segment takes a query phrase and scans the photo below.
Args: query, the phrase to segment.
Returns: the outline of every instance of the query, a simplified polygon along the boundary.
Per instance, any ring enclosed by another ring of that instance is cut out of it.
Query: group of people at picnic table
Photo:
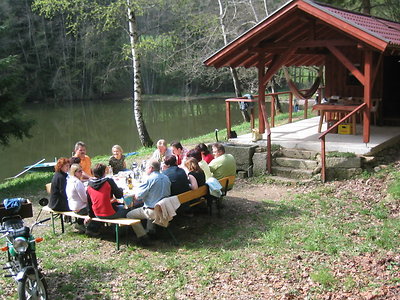
[[[140,245],[145,246],[150,245],[150,240],[155,234],[154,221],[156,217],[155,207],[162,199],[196,189],[206,184],[210,180],[217,180],[229,176],[236,175],[236,162],[234,157],[230,154],[225,153],[225,147],[220,143],[212,144],[212,154],[204,143],[200,143],[190,151],[179,142],[172,142],[169,148],[166,141],[162,139],[157,142],[157,147],[152,156],[145,164],[145,180],[135,188],[131,207],[127,207],[123,201],[119,200],[123,198],[123,189],[117,185],[112,176],[122,172],[128,171],[122,148],[118,145],[112,146],[112,155],[109,160],[108,165],[99,163],[92,168],[91,160],[86,151],[86,144],[80,141],[75,144],[74,155],[70,158],[60,158],[57,162],[51,184],[49,207],[55,211],[73,211],[78,214],[87,216],[83,219],[77,219],[75,227],[79,232],[92,236],[99,236],[100,224],[91,218],[110,219],[124,218],[137,219],[147,219],[146,229],[140,222],[132,226]],[[192,216],[190,205],[182,205],[177,211],[183,215]]]

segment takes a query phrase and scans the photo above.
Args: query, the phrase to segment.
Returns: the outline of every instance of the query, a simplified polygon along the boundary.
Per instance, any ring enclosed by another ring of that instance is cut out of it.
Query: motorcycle
[[[38,265],[36,254],[36,243],[42,242],[43,238],[35,238],[32,233],[35,226],[39,225],[49,220],[50,218],[41,221],[37,221],[40,215],[40,213],[31,227],[25,226],[23,219],[24,218],[33,216],[31,203],[27,200],[22,198],[5,199],[14,201],[14,207],[7,209],[7,205],[0,206],[0,237],[6,239],[6,246],[0,249],[7,253],[7,261],[2,269],[10,272],[4,277],[12,277],[18,285],[18,296],[20,300],[31,299],[39,299],[44,300],[48,299],[47,292],[47,284],[43,274]],[[43,198],[38,202],[45,205],[47,199]]]

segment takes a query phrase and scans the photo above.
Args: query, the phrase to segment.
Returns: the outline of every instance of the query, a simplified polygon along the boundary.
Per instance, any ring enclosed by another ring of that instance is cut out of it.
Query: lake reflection
[[[0,151],[0,180],[15,175],[23,170],[24,166],[32,164],[43,158],[47,161],[54,161],[55,157],[70,157],[75,143],[80,140],[84,141],[88,146],[88,155],[92,157],[98,155],[111,154],[111,147],[115,144],[121,145],[126,153],[141,147],[133,117],[132,105],[130,101],[116,100],[111,101],[74,102],[65,104],[54,105],[50,104],[33,104],[24,106],[24,111],[27,116],[36,120],[36,124],[31,132],[34,137],[21,142],[13,140],[11,146]],[[225,128],[225,103],[223,99],[207,99],[205,100],[179,101],[143,101],[143,107],[144,119],[150,135],[154,142],[163,137],[168,142],[198,136],[212,131],[216,128],[221,129]],[[232,112],[233,124],[241,123],[241,115],[236,105],[232,105]]]

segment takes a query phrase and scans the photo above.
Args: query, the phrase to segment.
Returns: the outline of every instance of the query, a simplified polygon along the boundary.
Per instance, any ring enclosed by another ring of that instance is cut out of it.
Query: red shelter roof
[[[400,23],[349,11],[307,0],[293,0],[288,3],[208,58],[203,63],[208,66],[213,66],[217,68],[226,66],[233,67],[241,66],[247,68],[255,66],[262,60],[267,66],[273,61],[277,54],[285,53],[287,58],[283,64],[287,66],[295,65],[300,66],[324,64],[327,44],[343,47],[349,46],[356,47],[365,47],[389,55],[400,55]],[[291,48],[296,49],[291,52]]]

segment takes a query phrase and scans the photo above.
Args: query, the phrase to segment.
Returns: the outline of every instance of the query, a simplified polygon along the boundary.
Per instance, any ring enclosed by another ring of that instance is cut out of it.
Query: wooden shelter
[[[258,71],[259,85],[258,89],[259,121],[260,133],[265,133],[265,126],[269,126],[265,116],[265,95],[266,85],[275,73],[283,66],[325,66],[325,97],[336,95],[343,97],[360,97],[365,104],[358,108],[363,116],[363,142],[368,143],[370,136],[370,112],[373,107],[372,98],[381,99],[380,119],[385,125],[400,124],[400,98],[396,86],[400,72],[400,23],[349,11],[333,7],[329,5],[306,0],[292,0],[249,30],[221,49],[204,61],[205,65],[217,68],[226,67],[256,67]]]

